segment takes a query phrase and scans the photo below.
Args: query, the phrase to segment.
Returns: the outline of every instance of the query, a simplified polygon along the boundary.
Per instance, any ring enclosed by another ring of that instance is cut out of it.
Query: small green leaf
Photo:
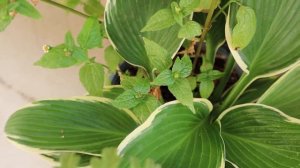
[[[157,99],[157,98],[151,95],[147,95],[147,96],[142,102],[132,109],[133,112],[138,118],[141,122],[141,123],[145,121],[149,116],[152,112],[154,112],[156,108],[158,108],[161,104]]]
[[[167,69],[171,66],[172,62],[171,57],[167,50],[162,47],[158,44],[153,41],[150,40],[146,38],[144,38],[145,48],[149,59],[154,70],[154,68],[161,72],[166,69]]]
[[[179,102],[186,106],[193,112],[195,112],[195,109],[193,105],[193,94],[192,94],[190,85],[188,79],[186,79],[182,78],[184,79],[179,79],[175,80],[174,84],[168,86],[168,87],[170,91],[176,98]]]
[[[38,19],[42,17],[41,16],[37,9],[30,4],[30,3],[25,0],[18,0],[15,2],[19,3],[18,7],[16,9],[17,12],[23,15],[30,17],[34,19]]]
[[[199,90],[200,92],[201,97],[204,98],[209,98],[212,93],[214,89],[214,82],[211,80],[204,80],[202,81],[201,81]]]
[[[189,56],[185,55],[182,59],[178,58],[176,59],[174,64],[172,68],[172,71],[175,78],[183,78],[187,77],[191,74],[192,70],[192,64],[191,60]]]
[[[152,31],[156,31],[164,29],[169,27],[175,24],[176,22],[176,21],[173,16],[172,10],[169,8],[165,8],[167,9],[162,9],[155,13],[149,20],[146,25],[141,31],[141,32]]]
[[[148,94],[150,90],[150,81],[148,79],[139,77],[122,76],[121,84],[124,88],[128,90],[132,90],[140,94]]]
[[[141,94],[139,94],[133,90],[126,90],[111,103],[116,107],[121,108],[127,108],[129,109],[135,107],[143,101],[143,99],[145,96]]]
[[[73,50],[76,45],[75,44],[74,39],[71,32],[70,31],[66,33],[65,38],[65,45],[68,50]]]
[[[172,2],[171,4],[171,8],[173,16],[175,20],[178,24],[182,26],[183,24],[183,20],[184,16],[182,12],[182,10],[177,2]]]
[[[209,70],[205,72],[203,72],[197,76],[197,80],[198,82],[207,81],[209,80],[212,81],[216,80],[224,76],[224,73],[217,70]]]
[[[40,60],[34,64],[45,68],[62,68],[69,67],[78,63],[76,59],[71,56],[72,54],[71,52],[67,50],[65,45],[63,44],[57,46],[52,48],[44,54]]]
[[[202,30],[202,28],[200,24],[194,21],[189,21],[185,23],[181,28],[178,34],[178,37],[181,38],[192,39],[196,36],[199,36],[201,34]]]
[[[256,16],[254,11],[252,8],[244,6],[240,6],[240,7],[237,12],[236,16],[237,20],[237,24],[234,28],[232,34],[232,43],[233,47],[237,50],[240,50],[246,47],[251,41],[256,31]]]
[[[192,92],[195,88],[196,90],[197,84],[197,79],[198,78],[191,76],[187,78],[191,87]]]
[[[224,73],[217,70],[212,70],[208,72],[209,79],[212,80],[216,80],[222,78],[224,75]]]
[[[171,70],[167,69],[168,70],[165,70],[158,75],[154,80],[152,83],[154,85],[161,86],[165,86],[172,85],[175,81],[175,79],[174,78]]]
[[[116,98],[124,92],[124,88],[119,85],[111,85],[113,86],[108,86],[104,87],[103,92],[103,97],[111,99],[115,99]]]
[[[96,158],[92,158],[91,163],[91,168],[119,168],[119,164],[121,160],[121,158],[117,155],[117,151],[116,148],[104,148],[101,155],[101,159]]]
[[[102,38],[101,28],[99,22],[96,18],[90,18],[86,20],[86,21],[77,38],[77,41],[81,47],[85,49],[89,49],[102,46],[102,42],[103,36]]]
[[[199,3],[203,1],[200,0],[180,0],[179,6],[182,8],[183,8],[184,17],[185,16],[191,14],[193,11],[195,9],[201,4]]]
[[[58,168],[77,168],[79,164],[80,160],[80,156],[79,156],[74,153],[65,153],[63,154],[62,154],[60,158],[61,166]]]
[[[70,51],[72,55],[71,56],[76,59],[78,63],[80,63],[88,61],[89,59],[88,55],[87,50],[81,48],[76,46],[76,47],[73,48],[73,51]]]
[[[95,17],[99,18],[97,17],[102,17],[104,14],[104,7],[100,2],[99,0],[84,0],[83,3],[84,8],[83,6],[83,8],[85,12],[86,13],[91,16]]]
[[[101,96],[103,92],[104,80],[104,69],[102,65],[94,62],[89,62],[91,63],[86,63],[80,70],[79,77],[80,75],[80,80],[83,85],[90,95],[95,96]]]
[[[118,66],[123,60],[117,51],[111,46],[111,45],[107,47],[104,52],[104,58],[110,70],[111,71],[113,72],[117,70],[118,68]]]
[[[18,7],[19,3],[12,3],[8,4],[8,2],[0,2],[0,32],[5,30],[8,25],[10,24],[14,17],[15,16],[11,15],[11,12],[14,12],[17,7]]]

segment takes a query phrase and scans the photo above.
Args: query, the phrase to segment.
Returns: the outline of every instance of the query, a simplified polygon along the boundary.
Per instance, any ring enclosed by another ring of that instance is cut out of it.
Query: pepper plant
[[[105,8],[96,0],[69,0],[63,3],[46,0],[41,0],[87,18],[80,33],[75,38],[70,32],[66,33],[65,41],[56,46],[44,45],[45,54],[34,64],[47,68],[64,68],[72,66],[81,66],[79,74],[81,82],[87,91],[87,95],[68,99],[48,100],[38,101],[14,113],[6,123],[5,132],[8,139],[14,143],[34,149],[41,155],[60,164],[59,167],[75,167],[88,166],[96,168],[205,168],[233,167],[248,168],[300,168],[300,0],[125,0],[108,0]],[[3,31],[18,13],[35,18],[41,17],[39,13],[27,0],[0,0],[0,27]],[[104,58],[107,64],[98,63],[95,58],[90,56],[88,50],[102,46],[102,40],[106,38],[112,43],[105,50]],[[223,68],[219,68],[218,51],[226,45],[229,52],[222,64]],[[128,64],[133,70],[122,70],[120,65]],[[114,78],[120,80],[119,84],[110,85]],[[231,79],[239,72],[237,81]],[[84,9],[78,11],[80,5]]]

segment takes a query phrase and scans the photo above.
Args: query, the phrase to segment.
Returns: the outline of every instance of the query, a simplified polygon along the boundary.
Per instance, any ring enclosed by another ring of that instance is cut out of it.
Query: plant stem
[[[229,1],[221,8],[220,9],[214,16],[212,20],[213,23],[216,19],[217,19],[220,14],[224,12],[227,7],[233,2],[235,2],[235,0],[231,0]]]
[[[218,0],[213,0],[211,4],[210,9],[207,16],[205,23],[205,25],[202,33],[200,39],[198,47],[196,51],[195,58],[193,64],[193,69],[195,73],[195,69],[201,53],[201,51],[205,37],[210,29],[211,25],[212,21],[211,23],[212,18],[215,8],[217,1]]]
[[[232,55],[229,55],[225,66],[224,75],[220,80],[220,81],[214,92],[212,96],[212,101],[213,99],[216,103],[217,102],[221,99],[222,95],[223,92],[231,76],[229,75],[231,74],[233,70],[235,65],[235,61]]]
[[[87,18],[91,16],[89,16],[83,13],[73,9],[69,7],[63,5],[54,1],[50,0],[41,0],[41,1],[57,7],[68,11],[73,13],[79,16]]]

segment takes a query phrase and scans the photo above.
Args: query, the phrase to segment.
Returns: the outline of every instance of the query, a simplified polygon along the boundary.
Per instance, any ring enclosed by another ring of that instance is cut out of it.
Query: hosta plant
[[[44,46],[45,54],[34,64],[47,68],[64,68],[72,66],[80,66],[79,79],[89,94],[74,98],[38,101],[14,113],[6,123],[5,132],[8,139],[14,143],[34,149],[41,155],[57,163],[61,167],[128,168],[217,168],[221,167],[260,168],[292,168],[300,167],[300,11],[300,0],[139,0],[107,0],[105,9],[97,0],[70,0],[60,3],[49,0],[40,0],[87,18],[80,33],[75,37],[70,32],[66,33],[65,41],[60,44]],[[2,31],[16,15],[21,14],[35,18],[41,17],[39,13],[27,0],[0,0],[0,27]],[[94,57],[90,57],[88,51],[93,48],[102,47],[102,39],[108,39],[112,44],[105,49],[104,59],[106,64],[98,63]]]

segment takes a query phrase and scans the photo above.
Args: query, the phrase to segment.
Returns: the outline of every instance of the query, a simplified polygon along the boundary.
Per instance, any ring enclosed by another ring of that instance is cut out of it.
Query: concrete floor
[[[54,45],[63,42],[65,33],[70,30],[76,35],[81,27],[84,19],[48,5],[46,4],[39,4],[38,6],[44,18],[37,21],[21,16],[17,16],[16,18],[6,31],[0,33],[0,125],[1,129],[0,138],[0,168],[51,168],[50,164],[36,155],[19,149],[14,146],[7,141],[3,132],[4,125],[10,115],[19,108],[35,100],[54,98],[65,98],[85,94],[85,91],[81,85],[78,76],[79,67],[75,67],[57,70],[51,70],[40,68],[32,64],[39,59],[43,53],[42,48],[44,44]],[[101,60],[102,50],[95,50],[92,54]]]

